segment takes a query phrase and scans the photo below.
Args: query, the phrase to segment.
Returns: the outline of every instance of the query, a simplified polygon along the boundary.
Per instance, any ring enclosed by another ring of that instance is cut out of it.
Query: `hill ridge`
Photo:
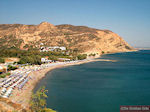
[[[119,52],[125,52],[134,50],[134,48],[132,47],[120,37],[120,36],[113,32],[109,30],[102,30],[85,26],[77,26],[68,24],[54,25],[48,22],[41,22],[40,24],[36,25],[13,24],[0,24],[0,48],[4,48],[17,47],[21,49],[38,48],[40,48],[40,43],[43,43],[45,47],[46,46],[64,46],[68,48],[69,49],[77,49],[81,53],[86,53],[88,54],[93,53],[102,54],[102,52],[108,53]]]

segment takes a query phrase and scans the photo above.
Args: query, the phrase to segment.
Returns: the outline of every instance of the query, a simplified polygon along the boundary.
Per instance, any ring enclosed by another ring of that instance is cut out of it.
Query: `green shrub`
[[[5,74],[1,74],[0,77],[1,78],[5,78],[7,76]]]
[[[46,108],[46,104],[47,106],[46,102],[46,98],[48,97],[46,93],[49,91],[44,88],[46,87],[42,87],[35,92],[37,93],[33,93],[31,98],[30,107],[31,111],[36,112],[57,112],[49,108]]]
[[[17,63],[20,64],[24,64],[28,63],[32,64],[36,64],[40,65],[41,63],[41,56],[37,55],[33,55],[29,56],[23,56],[21,57],[19,62]]]
[[[50,60],[57,61],[59,59],[55,56],[49,56],[48,60],[49,59]]]
[[[82,60],[87,58],[87,55],[85,54],[80,54],[77,56],[78,60]]]
[[[95,56],[97,54],[94,53],[95,54],[90,53],[92,54],[89,54],[89,56]]]
[[[8,73],[4,73],[0,75],[0,78],[5,78],[7,76],[11,75],[9,72]]]
[[[102,51],[102,55],[103,54],[106,52]]]
[[[8,68],[6,69],[10,70],[14,70],[18,68],[17,67],[9,65],[8,64]]]
[[[0,63],[5,63],[5,60],[2,58],[0,58]]]

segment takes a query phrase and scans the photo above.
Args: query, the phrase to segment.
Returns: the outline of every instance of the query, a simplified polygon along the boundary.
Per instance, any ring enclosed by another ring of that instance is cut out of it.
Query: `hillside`
[[[107,53],[120,52],[124,52],[133,50],[134,49],[119,36],[111,31],[107,30],[102,30],[91,28],[84,26],[75,26],[66,24],[62,25],[57,25],[55,26],[47,22],[43,22],[38,25],[33,25],[13,24],[1,24],[0,27],[0,48],[4,48],[17,47],[22,49],[35,48],[40,48],[40,44],[43,43],[45,47],[46,46],[65,46],[69,49],[75,50],[74,49],[78,50],[79,51],[77,52],[90,54],[91,53],[96,53],[100,54],[103,52]]]

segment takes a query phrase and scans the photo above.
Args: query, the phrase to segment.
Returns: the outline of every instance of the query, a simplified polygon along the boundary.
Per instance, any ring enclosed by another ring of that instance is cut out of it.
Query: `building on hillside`
[[[41,58],[41,62],[44,63],[48,63],[52,62],[52,60],[48,60],[48,58],[44,57],[46,58]]]
[[[40,48],[40,52],[44,52],[53,51],[59,50],[64,51],[66,50],[66,47],[60,46],[62,47],[56,46],[52,47],[42,47]]]
[[[66,58],[58,58],[58,61],[63,62],[72,61],[70,59]]]
[[[66,49],[66,47],[59,47],[61,50],[65,51]]]

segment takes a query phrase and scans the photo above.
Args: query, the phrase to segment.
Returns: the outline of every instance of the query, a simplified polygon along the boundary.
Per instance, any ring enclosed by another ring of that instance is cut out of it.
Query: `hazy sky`
[[[0,0],[0,24],[12,24],[16,23],[27,24],[38,24],[43,21],[46,21],[51,23],[55,25],[62,24],[85,25],[91,27],[102,29],[108,29],[114,32],[119,34],[122,37],[130,44],[133,46],[146,47],[150,47],[150,0]]]

